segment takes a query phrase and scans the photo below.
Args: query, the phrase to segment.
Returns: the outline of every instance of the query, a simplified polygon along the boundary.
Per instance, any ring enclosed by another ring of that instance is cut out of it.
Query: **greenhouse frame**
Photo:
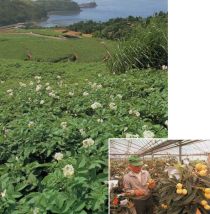
[[[126,159],[130,155],[136,154],[145,159],[149,158],[150,159],[158,158],[171,157],[177,158],[180,162],[187,158],[192,160],[196,160],[196,159],[208,161],[210,164],[210,140],[180,140],[158,139],[140,139],[136,138],[134,139],[110,139],[109,144],[109,151],[110,159]]]

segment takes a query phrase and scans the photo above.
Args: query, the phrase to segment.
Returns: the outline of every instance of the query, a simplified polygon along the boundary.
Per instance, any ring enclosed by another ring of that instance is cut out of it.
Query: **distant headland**
[[[96,2],[88,2],[90,3],[85,3],[79,4],[79,6],[81,9],[84,8],[93,8],[97,7],[97,6]]]

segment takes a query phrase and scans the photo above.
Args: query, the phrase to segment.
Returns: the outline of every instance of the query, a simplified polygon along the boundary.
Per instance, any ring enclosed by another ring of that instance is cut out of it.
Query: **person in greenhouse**
[[[123,182],[124,190],[129,197],[130,197],[134,204],[136,211],[137,214],[153,214],[153,203],[151,195],[151,190],[155,188],[156,185],[154,180],[152,180],[148,171],[142,169],[143,165],[144,165],[143,161],[141,161],[140,157],[136,155],[131,155],[128,160],[129,164],[128,167],[129,171],[123,178]]]

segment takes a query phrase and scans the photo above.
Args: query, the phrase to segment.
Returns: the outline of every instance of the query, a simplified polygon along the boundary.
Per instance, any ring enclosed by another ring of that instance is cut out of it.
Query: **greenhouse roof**
[[[149,156],[162,156],[166,155],[173,156],[207,156],[210,152],[210,140],[179,140],[157,139],[139,139],[135,138],[137,139],[111,139],[110,142],[110,156],[113,157],[127,156],[131,154],[136,154],[140,155],[144,157]]]

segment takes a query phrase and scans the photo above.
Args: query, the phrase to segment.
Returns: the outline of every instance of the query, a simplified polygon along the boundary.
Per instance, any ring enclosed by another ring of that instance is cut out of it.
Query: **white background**
[[[169,139],[210,139],[210,0],[169,0]]]

